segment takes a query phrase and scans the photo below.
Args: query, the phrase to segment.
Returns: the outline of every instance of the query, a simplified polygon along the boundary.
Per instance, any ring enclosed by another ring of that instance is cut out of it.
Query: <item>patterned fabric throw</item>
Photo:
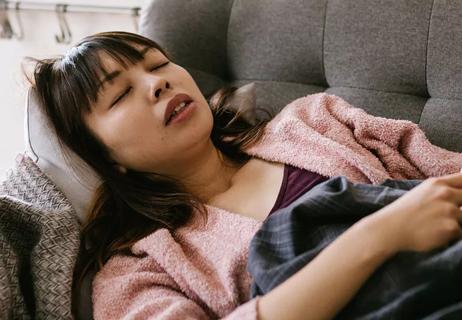
[[[0,319],[72,319],[71,308],[71,291],[73,270],[79,247],[79,225],[75,212],[64,195],[26,154],[19,154],[16,160],[16,165],[8,172],[5,180],[0,183]]]

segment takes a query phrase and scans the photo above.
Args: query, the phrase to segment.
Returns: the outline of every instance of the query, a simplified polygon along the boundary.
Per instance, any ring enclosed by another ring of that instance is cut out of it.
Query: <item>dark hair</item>
[[[187,223],[196,209],[206,218],[206,208],[194,195],[187,193],[180,181],[159,174],[148,174],[129,170],[124,174],[115,169],[107,148],[86,126],[83,120],[83,114],[90,111],[90,103],[96,102],[99,79],[99,72],[102,68],[98,53],[103,52],[108,54],[123,66],[141,61],[143,57],[133,44],[156,48],[171,60],[167,52],[155,42],[139,35],[125,32],[103,32],[84,38],[65,55],[43,60],[26,58],[34,62],[33,79],[28,79],[36,90],[44,113],[55,131],[61,145],[65,145],[83,159],[100,177],[102,182],[94,194],[86,223],[82,225],[80,250],[74,273],[73,291],[78,290],[84,277],[90,270],[98,271],[113,254],[130,254],[130,248],[135,242],[160,228],[175,229]],[[219,90],[208,98],[214,121],[211,137],[215,147],[235,163],[242,164],[251,158],[241,149],[256,142],[261,136],[264,126],[274,116],[269,113],[269,119],[261,120],[254,125],[245,120],[241,112],[224,108],[224,103],[237,87],[227,87]]]

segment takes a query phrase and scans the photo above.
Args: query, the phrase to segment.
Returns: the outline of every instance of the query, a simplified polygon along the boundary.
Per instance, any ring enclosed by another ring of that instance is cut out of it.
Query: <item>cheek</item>
[[[121,163],[133,169],[143,171],[157,166],[165,162],[165,159],[168,159],[171,152],[168,146],[160,137],[148,132],[141,133],[137,132],[132,134],[119,137],[114,140],[112,149],[115,157]]]
[[[157,127],[149,117],[139,118],[139,121],[132,121],[135,119],[128,120],[128,117],[125,121],[111,127],[111,132],[107,135],[109,143],[113,149],[118,150],[125,151],[126,154],[140,150],[144,150],[149,146],[155,146],[165,144],[166,139],[165,134],[161,129]]]
[[[118,113],[114,112],[111,117],[107,117],[99,123],[99,134],[103,142],[111,151],[113,157],[121,162],[125,159],[131,158],[136,155],[146,146],[149,141],[154,144],[160,143],[159,139],[163,136],[158,131],[158,130],[150,117],[140,117],[133,113],[129,114],[123,113],[122,112]]]

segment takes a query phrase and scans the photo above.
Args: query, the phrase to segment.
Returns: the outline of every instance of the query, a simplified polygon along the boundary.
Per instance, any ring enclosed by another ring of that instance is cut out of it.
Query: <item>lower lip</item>
[[[195,102],[191,102],[186,106],[169,121],[168,125],[181,122],[184,120],[188,119],[194,110],[197,106]]]

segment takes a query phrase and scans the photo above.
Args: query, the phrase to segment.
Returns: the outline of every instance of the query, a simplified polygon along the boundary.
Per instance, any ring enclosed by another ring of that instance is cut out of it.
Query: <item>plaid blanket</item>
[[[7,177],[0,185],[0,319],[72,319],[71,308],[71,291],[73,270],[79,247],[79,224],[74,211],[69,202],[63,194],[27,155],[19,154],[16,160],[16,165],[7,173]]]
[[[386,180],[380,185],[353,183],[339,175],[317,185],[288,206],[276,211],[266,219],[251,241],[249,252],[248,269],[254,279],[251,285],[251,296],[264,295],[302,268],[344,231],[363,217],[378,210],[397,199],[423,180]],[[361,288],[345,308],[337,315],[336,319],[456,319],[462,319],[462,241],[457,241],[445,247],[429,252],[400,252],[377,269]],[[307,297],[307,299],[316,299],[316,297]]]

